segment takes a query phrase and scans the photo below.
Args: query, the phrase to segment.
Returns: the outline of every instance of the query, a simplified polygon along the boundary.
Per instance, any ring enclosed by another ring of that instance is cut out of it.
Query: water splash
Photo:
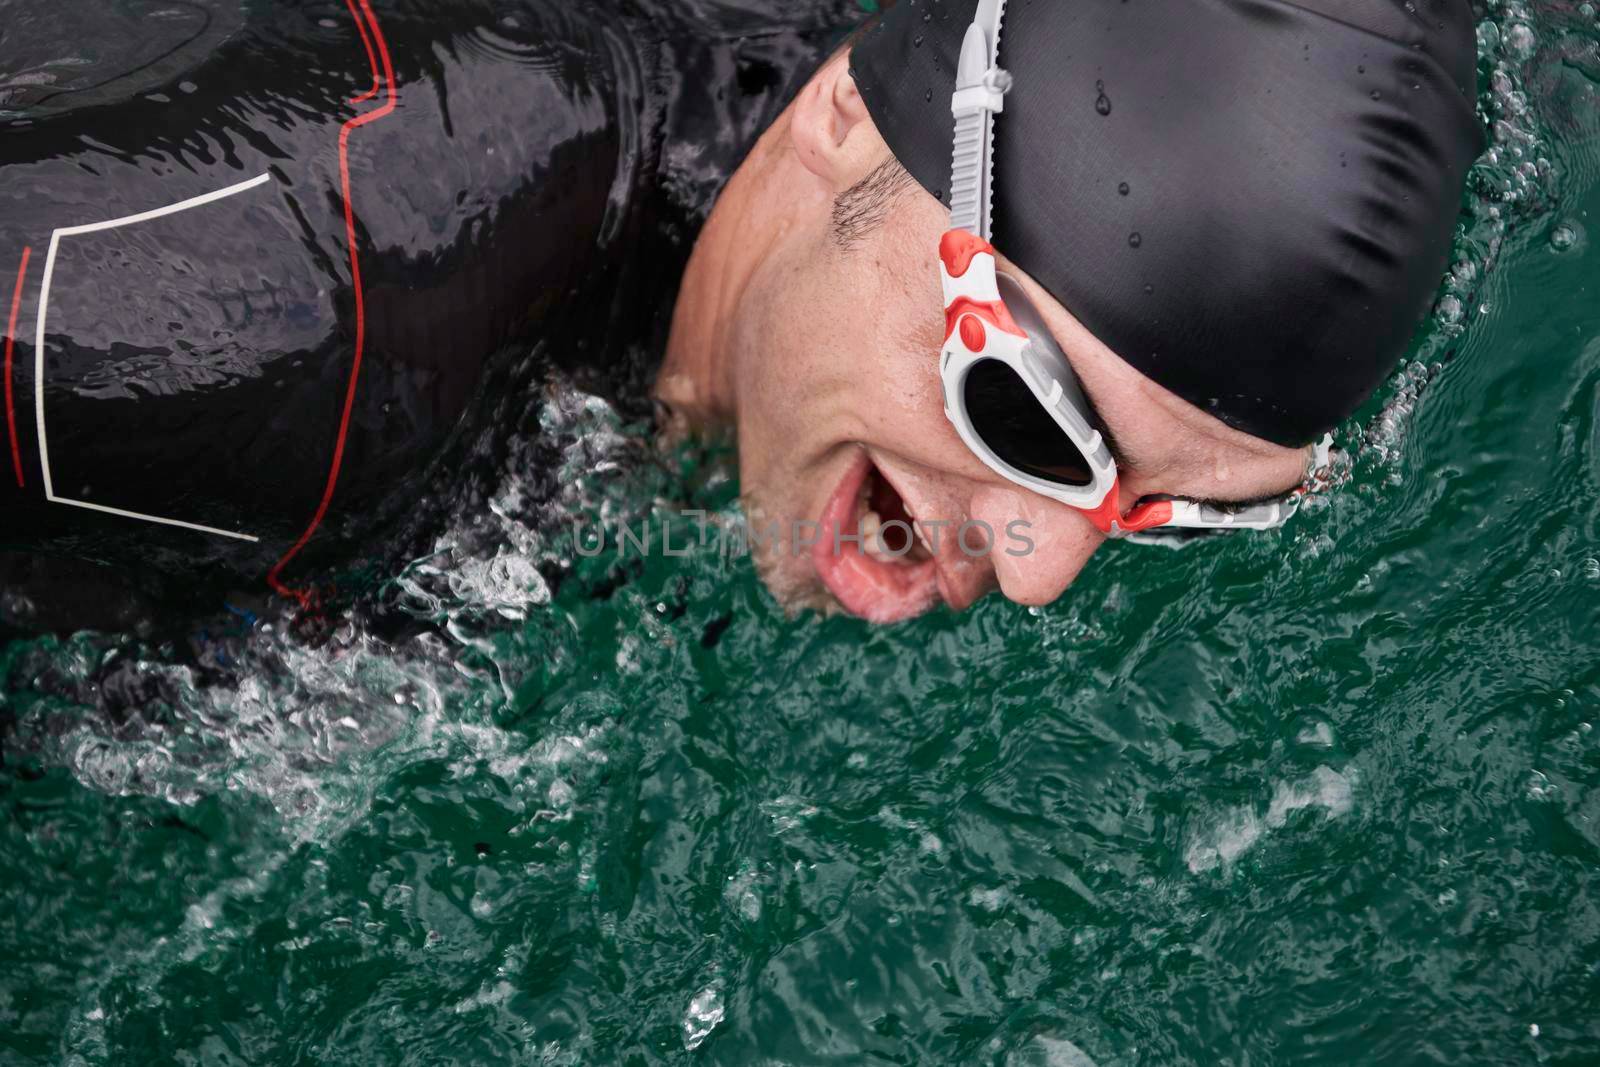
[[[543,495],[531,480],[537,462],[531,442],[516,442],[488,508],[451,521],[430,552],[399,575],[385,605],[423,625],[408,637],[385,639],[360,607],[346,611],[320,645],[306,645],[279,619],[262,620],[226,647],[227,670],[218,673],[131,635],[83,634],[12,642],[0,649],[7,746],[49,766],[66,766],[84,786],[112,796],[155,796],[184,806],[223,791],[262,797],[287,821],[296,840],[327,839],[365,812],[387,769],[427,756],[498,758],[510,777],[518,760],[556,765],[597,738],[530,740],[498,730],[492,718],[521,680],[495,642],[506,626],[550,605],[553,577],[571,565],[570,543],[553,531],[553,515],[616,513],[618,498],[638,501],[641,473],[648,489],[655,472],[637,460],[644,447],[609,404],[556,378],[546,391],[541,449],[557,448],[559,473]],[[484,681],[500,702],[463,696]],[[570,635],[557,635],[547,652],[557,657]]]
[[[1389,397],[1361,435],[1362,450],[1375,458],[1391,484],[1396,481],[1406,438],[1425,389],[1455,355],[1455,345],[1476,320],[1492,311],[1497,294],[1495,268],[1515,233],[1535,229],[1555,212],[1565,177],[1555,160],[1545,130],[1550,120],[1543,112],[1545,96],[1530,97],[1526,83],[1541,76],[1560,48],[1559,38],[1553,46],[1534,30],[1528,4],[1513,1],[1477,26],[1479,64],[1489,68],[1488,92],[1479,98],[1478,117],[1488,132],[1488,148],[1469,171],[1467,196],[1452,261],[1430,321],[1412,355],[1385,387]]]

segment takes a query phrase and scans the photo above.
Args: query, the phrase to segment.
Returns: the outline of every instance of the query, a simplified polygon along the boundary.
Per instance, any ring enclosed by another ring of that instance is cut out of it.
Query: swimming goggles
[[[1307,484],[1274,501],[1224,508],[1181,498],[1145,498],[1125,514],[1120,511],[1117,466],[1070,364],[1019,283],[997,269],[991,234],[993,122],[1013,79],[996,65],[1004,0],[982,0],[962,43],[952,104],[955,126],[951,190],[951,229],[941,237],[939,253],[945,309],[945,338],[939,362],[947,416],[968,448],[988,467],[1011,482],[1082,511],[1104,533],[1117,537],[1158,529],[1209,531],[1274,528],[1285,522],[1307,490]],[[1324,436],[1308,466],[1307,479],[1328,466],[1330,438]]]

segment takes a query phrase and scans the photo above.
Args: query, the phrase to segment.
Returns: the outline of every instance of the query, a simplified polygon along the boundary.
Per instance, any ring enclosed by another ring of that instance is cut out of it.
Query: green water
[[[414,633],[356,614],[316,648],[262,625],[228,645],[234,666],[212,678],[128,634],[14,641],[0,650],[0,1062],[23,1064],[857,1063],[954,1064],[1595,1064],[1600,1055],[1600,488],[1600,181],[1593,8],[1497,8],[1484,29],[1483,104],[1496,152],[1476,169],[1451,279],[1412,365],[1341,432],[1345,483],[1280,532],[1173,551],[1122,546],[1103,552],[1061,603],[1031,612],[992,598],[968,613],[879,630],[845,618],[785,620],[743,561],[705,550],[626,561],[575,558],[569,534],[534,513],[663,520],[684,503],[736,520],[725,456],[685,452],[665,469],[641,460],[639,434],[568,388],[554,392],[544,422],[568,469],[560,499],[531,508],[514,469],[492,508],[443,533],[438,556],[414,566],[383,595],[390,613],[422,618]],[[552,593],[544,578],[563,560],[576,568]]]

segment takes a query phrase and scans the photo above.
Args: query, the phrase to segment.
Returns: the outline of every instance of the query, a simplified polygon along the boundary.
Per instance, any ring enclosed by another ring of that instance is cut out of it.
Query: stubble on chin
[[[781,510],[764,503],[764,495],[758,491],[748,490],[740,494],[740,504],[745,518],[751,559],[761,580],[788,617],[793,618],[809,610],[823,617],[844,613],[843,607],[823,586],[812,567],[807,548],[796,552],[789,539],[792,532],[793,520],[785,520]],[[780,535],[762,540],[756,533],[767,531],[776,521]]]

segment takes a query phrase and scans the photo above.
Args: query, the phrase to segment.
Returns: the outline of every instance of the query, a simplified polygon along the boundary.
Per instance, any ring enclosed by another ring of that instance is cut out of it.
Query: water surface
[[[519,449],[498,496],[442,533],[436,551],[312,648],[267,621],[206,637],[212,660],[119,633],[12,641],[1,650],[0,1060],[16,1064],[855,1063],[1059,1065],[1593,1063],[1600,1059],[1600,713],[1600,295],[1596,13],[1590,4],[1498,5],[1482,26],[1482,109],[1493,147],[1474,172],[1450,278],[1408,365],[1341,434],[1341,484],[1280,532],[1172,550],[1107,549],[1059,604],[1031,611],[998,600],[883,630],[846,619],[784,618],[743,561],[706,549],[645,559],[581,558],[559,516],[693,528],[684,505],[738,522],[727,456],[706,448],[654,461],[641,429],[559,381],[544,404],[545,442]],[[557,496],[535,493],[526,471],[552,459],[566,466]]]

